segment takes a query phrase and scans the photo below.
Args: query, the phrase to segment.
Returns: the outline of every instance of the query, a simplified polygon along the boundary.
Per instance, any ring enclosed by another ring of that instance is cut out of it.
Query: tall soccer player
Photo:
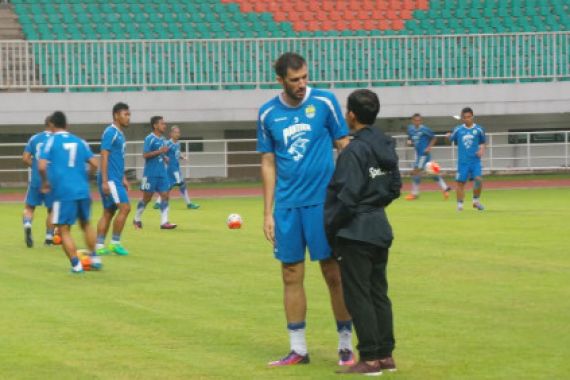
[[[185,160],[186,159],[181,153],[179,140],[180,136],[180,128],[177,126],[172,126],[170,132],[170,139],[166,143],[169,149],[167,153],[168,160],[167,165],[167,172],[171,189],[178,186],[180,193],[184,199],[188,209],[198,209],[200,205],[191,201],[186,184],[180,170],[180,159]],[[160,195],[155,202],[154,209],[160,209],[161,201]]]
[[[31,168],[31,175],[27,190],[23,215],[23,223],[26,246],[30,248],[33,247],[32,224],[35,208],[40,205],[44,204],[48,211],[46,222],[46,232],[44,244],[49,245],[53,244],[54,227],[51,221],[50,215],[52,206],[52,198],[50,193],[43,194],[41,190],[41,179],[38,170],[38,161],[42,150],[46,142],[53,131],[53,124],[48,116],[45,121],[45,130],[32,136],[25,147],[22,159],[25,164]]]
[[[462,212],[465,193],[465,183],[469,180],[473,180],[473,197],[472,204],[474,208],[480,211],[484,211],[484,206],[480,203],[480,198],[482,190],[482,168],[481,159],[485,152],[485,148],[486,138],[484,129],[479,125],[474,123],[474,114],[471,108],[467,107],[462,110],[461,115],[464,124],[455,127],[452,132],[447,134],[448,139],[456,144],[458,148],[458,164],[456,177],[457,185],[457,210]]]
[[[410,200],[415,200],[419,197],[421,177],[423,171],[425,171],[426,164],[431,161],[431,151],[437,140],[437,138],[431,129],[424,125],[421,115],[417,113],[412,116],[411,120],[412,124],[409,125],[407,131],[408,137],[407,144],[415,148],[416,157],[413,171],[412,172],[412,192],[404,198]],[[444,199],[448,199],[450,189],[441,175],[435,175],[434,179],[439,185],[443,193]]]
[[[153,116],[150,120],[152,131],[144,140],[143,155],[145,163],[141,188],[143,192],[143,198],[138,203],[133,223],[136,229],[142,229],[142,215],[147,205],[151,200],[154,193],[158,193],[161,198],[160,210],[161,214],[161,218],[160,229],[173,229],[178,226],[175,224],[171,224],[168,219],[169,211],[169,195],[170,183],[168,178],[166,166],[167,156],[169,149],[163,137],[167,127],[163,117],[159,116]]]
[[[61,234],[63,249],[70,261],[72,273],[83,273],[83,267],[77,255],[76,246],[71,234],[71,226],[75,224],[78,219],[85,238],[85,242],[91,253],[91,266],[95,269],[101,269],[100,257],[95,254],[95,233],[90,224],[91,200],[86,165],[88,163],[94,173],[98,165],[96,159],[85,141],[67,131],[67,122],[65,114],[57,110],[50,118],[54,127],[53,134],[46,143],[41,153],[39,164],[39,171],[42,178],[42,190],[47,193],[51,191],[53,195],[52,223],[58,227]],[[50,166],[48,179],[47,171],[48,161]]]
[[[100,159],[100,170],[97,177],[98,186],[103,206],[103,214],[98,222],[96,247],[98,255],[106,255],[112,252],[118,255],[127,255],[128,251],[121,245],[121,235],[131,208],[128,196],[129,185],[125,173],[125,156],[126,140],[124,134],[125,129],[129,126],[131,113],[127,104],[119,102],[112,109],[113,123],[106,128],[102,135]],[[105,248],[105,240],[112,220],[113,221],[112,236],[109,247]]]
[[[261,154],[261,173],[263,181],[264,207],[264,235],[273,246],[274,255],[281,263],[285,311],[290,342],[290,353],[282,359],[269,363],[270,366],[283,366],[309,363],[309,358],[305,335],[307,305],[304,287],[305,261],[305,251],[308,246],[311,260],[319,261],[322,273],[329,289],[339,337],[339,365],[351,365],[355,362],[351,344],[352,332],[352,321],[344,303],[338,263],[332,257],[332,251],[327,241],[324,226],[324,205],[326,189],[334,171],[333,142],[339,150],[348,144],[348,129],[337,100],[332,93],[308,87],[308,71],[305,59],[296,53],[285,53],[274,62],[277,81],[283,86],[283,92],[266,103],[259,110],[257,130],[257,149]]]

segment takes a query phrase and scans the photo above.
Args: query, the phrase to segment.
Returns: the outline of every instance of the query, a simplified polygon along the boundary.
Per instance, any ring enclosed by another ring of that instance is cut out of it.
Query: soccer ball
[[[60,245],[62,243],[62,239],[60,235],[57,234],[53,236],[52,241],[54,245]]]
[[[240,229],[242,225],[243,221],[240,215],[239,214],[231,213],[227,218],[227,225],[229,229]]]
[[[101,270],[102,268],[101,258],[99,256],[95,257],[91,256],[88,250],[84,249],[77,250],[77,255],[82,265],[84,271]]]
[[[426,172],[430,174],[439,174],[440,172],[440,167],[438,163],[434,161],[431,161],[427,163],[425,167]]]

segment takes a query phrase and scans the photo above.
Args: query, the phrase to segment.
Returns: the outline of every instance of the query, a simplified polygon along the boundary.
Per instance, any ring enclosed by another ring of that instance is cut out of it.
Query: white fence
[[[542,131],[538,132],[495,133],[487,134],[488,144],[483,164],[485,172],[508,172],[542,170],[558,170],[570,168],[570,131]],[[209,178],[253,178],[259,176],[259,154],[255,152],[255,139],[235,140],[194,140],[182,141],[182,149],[187,158],[181,165],[185,177],[190,179]],[[25,143],[2,143],[0,147],[0,184],[26,182],[29,169],[22,165],[21,156]],[[131,179],[141,179],[144,162],[142,155],[142,141],[131,141],[127,143],[126,168]],[[444,171],[453,171],[456,166],[456,148],[450,145],[434,146],[432,153],[433,159],[439,163]],[[400,162],[401,171],[405,173],[411,170],[415,157],[414,149],[406,145],[407,136],[395,136]],[[99,143],[92,143],[92,148],[97,152]]]
[[[409,36],[313,38],[201,40],[7,41],[0,41],[0,89],[21,90],[78,91],[193,89],[228,89],[261,88],[275,85],[272,63],[284,51],[296,51],[307,58],[313,85],[330,87],[409,85],[420,84],[479,83],[562,80],[570,79],[570,31],[561,32],[476,35]]]

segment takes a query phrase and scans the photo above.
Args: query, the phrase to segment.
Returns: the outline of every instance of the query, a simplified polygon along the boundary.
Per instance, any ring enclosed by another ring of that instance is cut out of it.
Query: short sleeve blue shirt
[[[31,137],[25,147],[24,151],[32,155],[32,160],[31,172],[30,187],[41,187],[41,179],[39,175],[37,162],[38,162],[42,150],[51,134],[50,132],[45,131],[36,134]]]
[[[450,139],[452,141],[458,146],[458,163],[467,163],[481,160],[476,154],[481,144],[486,144],[486,139],[484,129],[480,126],[476,124],[469,128],[465,124],[455,127],[451,134]]]
[[[120,129],[112,124],[106,128],[102,135],[101,150],[105,150],[109,152],[108,161],[108,180],[121,183],[124,177],[125,165],[125,153],[126,141],[124,135]]]
[[[420,125],[417,129],[414,125],[408,125],[408,139],[411,140],[415,148],[417,155],[424,155],[426,149],[431,141],[435,136],[435,135],[431,129],[424,125]]]
[[[181,155],[180,144],[179,142],[175,142],[169,139],[166,143],[169,148],[167,153],[168,161],[167,168],[169,173],[173,173],[180,170],[179,160]]]
[[[338,101],[332,93],[318,89],[308,88],[304,100],[296,107],[288,106],[279,95],[260,107],[257,125],[257,151],[264,153],[275,153],[277,179],[275,195],[275,208],[289,208],[315,205],[324,203],[327,186],[334,171],[333,150],[333,142],[348,135],[348,128],[344,120]]]
[[[143,174],[146,177],[166,177],[167,175],[164,157],[164,154],[160,154],[160,155],[145,159],[145,164]],[[166,144],[163,138],[155,135],[154,133],[151,133],[145,138],[144,142],[143,153],[147,153],[159,150]]]

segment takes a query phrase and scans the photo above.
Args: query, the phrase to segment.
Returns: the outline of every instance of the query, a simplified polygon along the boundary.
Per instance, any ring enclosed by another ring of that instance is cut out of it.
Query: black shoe
[[[32,232],[31,227],[27,228],[24,228],[25,234],[25,242],[28,248],[32,248],[33,246]]]
[[[44,246],[53,246],[54,244],[52,239],[48,239],[46,238],[44,242]]]

